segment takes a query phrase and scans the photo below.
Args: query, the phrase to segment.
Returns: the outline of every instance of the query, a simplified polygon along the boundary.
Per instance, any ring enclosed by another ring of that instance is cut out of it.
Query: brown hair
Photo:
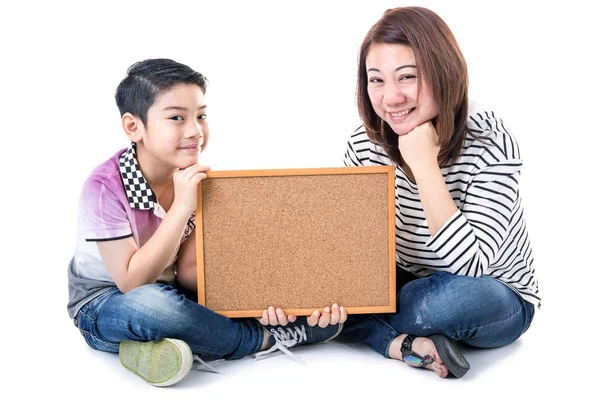
[[[372,141],[383,147],[391,160],[400,166],[403,160],[398,148],[398,136],[385,121],[379,118],[372,105],[367,90],[368,80],[366,68],[366,57],[373,43],[409,45],[414,52],[419,73],[418,93],[421,93],[421,79],[426,79],[430,86],[439,110],[438,116],[432,121],[439,137],[440,149],[438,160],[440,166],[448,165],[458,157],[467,132],[468,104],[468,75],[466,63],[454,36],[445,22],[431,10],[419,7],[400,7],[386,11],[381,18],[368,32],[360,48],[358,67],[357,94],[358,110],[368,136]]]

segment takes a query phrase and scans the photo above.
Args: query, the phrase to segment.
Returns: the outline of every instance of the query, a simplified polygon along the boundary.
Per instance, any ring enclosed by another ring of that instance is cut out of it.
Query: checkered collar
[[[155,195],[147,182],[143,176],[136,158],[136,145],[132,142],[128,149],[120,156],[119,163],[120,172],[130,207],[142,210],[147,210],[156,209],[158,205]]]

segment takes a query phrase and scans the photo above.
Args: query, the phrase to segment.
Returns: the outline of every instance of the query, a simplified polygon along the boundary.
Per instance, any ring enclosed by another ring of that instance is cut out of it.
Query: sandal
[[[429,337],[433,342],[442,361],[447,367],[450,373],[457,378],[462,377],[471,367],[460,351],[457,346],[444,335],[438,334]],[[414,367],[423,368],[427,365],[435,361],[433,357],[429,355],[422,356],[412,351],[412,344],[415,337],[411,335],[407,335],[403,341],[401,347],[403,361],[409,365]]]

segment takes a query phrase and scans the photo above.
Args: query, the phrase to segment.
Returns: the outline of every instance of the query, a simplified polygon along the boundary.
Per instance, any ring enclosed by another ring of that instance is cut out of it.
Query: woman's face
[[[410,46],[397,44],[382,44],[378,43],[371,46],[366,57],[366,64],[368,84],[368,94],[376,114],[390,126],[397,135],[405,135],[418,126],[430,120],[438,115],[438,107],[426,77],[420,76],[415,60],[414,53]],[[421,78],[421,96],[418,100],[418,82]]]

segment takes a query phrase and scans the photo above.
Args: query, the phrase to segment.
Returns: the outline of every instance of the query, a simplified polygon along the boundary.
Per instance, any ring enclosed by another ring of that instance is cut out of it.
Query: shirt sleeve
[[[509,160],[485,167],[479,171],[468,188],[464,204],[444,225],[437,234],[429,239],[426,245],[444,261],[445,266],[431,269],[450,272],[454,274],[477,277],[482,276],[490,264],[495,258],[499,249],[508,235],[508,230],[519,195],[518,186],[518,180],[522,163],[521,160]]]
[[[124,204],[119,198],[117,188],[112,185],[110,180],[91,177],[84,185],[80,200],[80,211],[84,233],[86,241],[101,241],[116,240],[132,236],[132,231],[130,222]]]
[[[344,157],[344,165],[348,167],[353,166],[363,166],[368,165],[368,156],[365,158],[361,158],[358,154],[368,154],[371,143],[366,134],[364,127],[361,126],[354,131],[347,143],[346,150]]]

